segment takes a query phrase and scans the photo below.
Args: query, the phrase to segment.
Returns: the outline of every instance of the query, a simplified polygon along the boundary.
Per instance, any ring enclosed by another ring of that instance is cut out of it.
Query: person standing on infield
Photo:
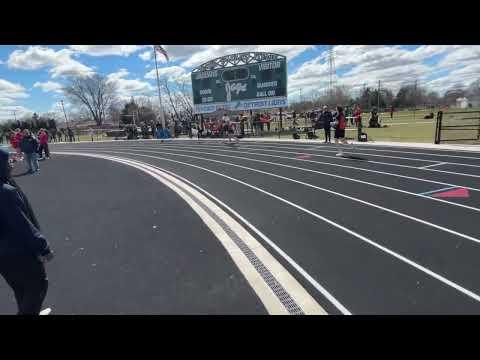
[[[40,227],[27,198],[20,188],[11,177],[11,166],[9,162],[9,153],[0,148],[0,274],[12,289],[18,306],[18,315],[39,315],[48,289],[48,281],[44,264],[53,258],[53,254],[46,239],[40,232]]]
[[[67,129],[67,133],[69,138],[69,142],[74,142],[75,140],[74,133],[72,129],[68,127]]]
[[[21,142],[23,138],[23,134],[19,128],[17,128],[12,134],[10,140],[11,145],[13,149],[14,149],[16,153],[14,159],[16,161],[22,161],[23,159],[21,147]]]
[[[320,118],[320,122],[323,123],[323,127],[325,132],[325,143],[331,143],[331,122],[333,122],[333,117],[331,111],[329,110],[327,105],[325,105],[324,104],[322,113]]]
[[[228,137],[230,142],[230,135],[229,131],[230,119],[226,112],[223,114],[221,121],[221,134],[223,138]]]
[[[93,129],[91,128],[90,127],[88,131],[90,138],[91,136],[91,140],[92,142],[94,141],[94,137],[95,133]]]
[[[49,138],[48,134],[45,129],[42,128],[39,133],[38,138],[40,146],[39,147],[39,155],[41,159],[45,159],[43,158],[49,159],[50,158],[50,154],[48,144]],[[45,153],[45,158],[43,155],[43,153]]]
[[[23,136],[22,140],[20,144],[21,151],[25,154],[25,160],[27,163],[28,173],[32,174],[39,171],[38,154],[39,144],[37,138],[27,129],[23,129]]]
[[[339,140],[342,144],[347,144],[345,137],[346,119],[343,112],[343,108],[339,105],[337,108],[337,117],[335,131],[335,144],[339,144]],[[343,156],[343,151],[341,147],[339,147],[339,152],[335,155],[339,156]]]

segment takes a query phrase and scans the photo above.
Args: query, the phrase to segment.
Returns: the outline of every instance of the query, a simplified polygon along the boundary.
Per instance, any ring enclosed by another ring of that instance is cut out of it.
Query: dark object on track
[[[354,160],[365,161],[369,161],[365,158],[364,158],[354,155],[347,155],[345,154],[341,157],[348,158]]]

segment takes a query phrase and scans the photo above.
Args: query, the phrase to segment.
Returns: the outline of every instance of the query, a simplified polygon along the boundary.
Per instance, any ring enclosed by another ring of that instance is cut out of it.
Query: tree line
[[[160,107],[152,102],[149,97],[145,96],[132,97],[130,101],[120,101],[118,94],[118,88],[115,82],[102,75],[97,74],[89,77],[78,77],[72,78],[63,90],[70,102],[84,117],[93,120],[97,126],[101,126],[108,120],[120,126],[135,123],[139,125],[143,123],[151,126],[159,124],[160,112]],[[165,79],[162,84],[162,90],[164,94],[163,107],[167,120],[177,123],[192,121],[194,117],[192,100],[185,84],[171,84]]]
[[[68,116],[73,125],[82,121],[92,121],[100,128],[107,120],[111,123],[120,127],[129,124],[155,126],[159,124],[160,108],[157,101],[152,102],[150,97],[142,96],[132,98],[128,101],[121,101],[118,92],[118,84],[105,76],[97,74],[87,77],[71,77],[63,89],[64,94],[71,105]],[[336,86],[331,93],[310,100],[292,104],[289,109],[300,113],[325,105],[334,106],[338,105],[351,106],[358,104],[366,111],[378,106],[379,110],[393,107],[397,109],[409,109],[421,107],[430,108],[454,104],[457,98],[463,97],[480,99],[480,94],[480,78],[467,88],[455,88],[448,91],[442,96],[433,91],[429,91],[424,87],[411,84],[403,86],[394,94],[392,90],[385,88],[365,87],[355,98],[347,86]],[[168,122],[173,122],[177,125],[185,125],[194,120],[193,102],[188,86],[184,83],[170,83],[166,79],[162,83],[163,103],[164,113]],[[19,121],[11,120],[0,124],[0,131],[16,128],[27,128],[36,132],[39,128],[56,129],[57,125],[65,127],[65,123],[59,124],[61,117],[48,113],[40,116],[35,113],[24,117]]]
[[[396,109],[435,108],[446,106],[451,106],[456,103],[456,99],[466,97],[470,99],[480,100],[480,79],[479,79],[466,88],[454,88],[447,91],[441,97],[437,91],[428,91],[425,87],[412,84],[405,85],[400,88],[395,95],[393,91],[387,88],[382,88],[366,87],[360,91],[359,95],[355,97],[351,95],[349,88],[345,86],[336,86],[331,93],[316,98],[311,100],[292,104],[289,108],[297,112],[303,112],[324,105],[335,106],[340,104],[346,106],[352,106],[355,104],[360,104],[361,108],[367,111],[375,107],[382,109],[388,109],[393,106]]]
[[[9,132],[18,128],[22,129],[28,129],[33,132],[36,133],[43,128],[49,131],[57,129],[57,121],[53,118],[48,116],[48,114],[40,116],[36,113],[33,113],[33,115],[27,115],[16,121],[14,120],[9,120],[0,124],[0,135],[7,135]]]

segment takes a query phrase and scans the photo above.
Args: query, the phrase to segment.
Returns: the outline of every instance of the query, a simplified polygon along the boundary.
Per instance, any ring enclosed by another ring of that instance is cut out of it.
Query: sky
[[[13,110],[18,117],[31,113],[61,112],[59,100],[65,99],[61,90],[71,76],[95,74],[102,74],[117,85],[120,98],[126,100],[134,96],[147,96],[154,99],[156,95],[156,80],[151,46],[137,45],[30,45],[8,46],[0,45],[0,122],[13,118]],[[467,45],[338,45],[333,47],[335,71],[335,84],[348,87],[355,96],[364,87],[377,87],[379,80],[381,88],[389,88],[396,92],[402,85],[416,82],[430,91],[437,91],[441,95],[450,88],[465,87],[480,77],[480,46]],[[193,68],[217,57],[240,52],[261,51],[286,55],[288,64],[288,94],[290,102],[308,99],[327,90],[330,82],[328,54],[329,47],[324,45],[163,45],[169,55],[169,61],[158,54],[160,77],[170,82],[190,84],[190,73]],[[70,105],[65,101],[67,112]]]

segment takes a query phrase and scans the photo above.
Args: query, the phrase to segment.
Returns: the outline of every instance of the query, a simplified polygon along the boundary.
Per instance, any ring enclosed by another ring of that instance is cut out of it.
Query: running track
[[[366,314],[480,314],[480,281],[478,266],[480,249],[480,153],[357,145],[346,150],[346,158],[336,157],[334,145],[285,142],[243,141],[236,145],[213,140],[175,140],[162,143],[154,141],[77,143],[52,145],[53,159],[42,163],[41,174],[17,178],[30,198],[57,254],[57,259],[49,265],[51,288],[47,300],[61,313],[133,313],[254,314],[281,313],[281,305],[290,313]],[[244,228],[245,251],[223,242],[207,219],[209,210],[191,204],[165,184],[177,181],[197,190],[216,206]],[[14,308],[3,282],[0,286],[0,308],[10,313]],[[454,191],[458,197],[434,197],[445,191]]]

